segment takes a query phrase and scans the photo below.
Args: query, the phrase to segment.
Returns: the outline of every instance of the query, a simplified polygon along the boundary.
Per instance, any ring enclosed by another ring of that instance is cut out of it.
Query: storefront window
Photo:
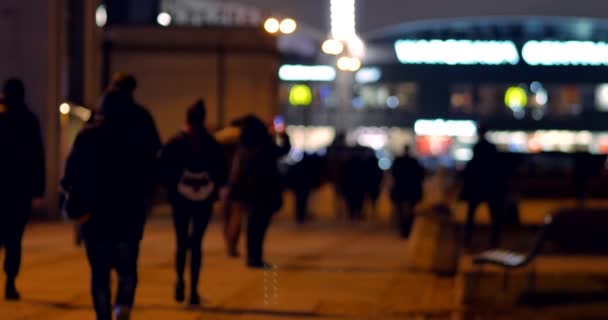
[[[473,95],[474,89],[473,85],[467,84],[458,84],[451,87],[450,100],[451,106],[450,111],[455,114],[460,114],[469,115],[473,113]]]
[[[411,111],[415,111],[417,103],[417,85],[414,83],[400,83],[396,84],[389,84],[361,85],[355,87],[355,99],[352,106],[358,109],[364,108],[379,109],[399,109]]]
[[[551,103],[548,109],[551,116],[556,117],[561,117],[577,115],[582,112],[582,100],[581,91],[579,87],[575,85],[552,85],[548,87],[549,95],[551,99]]]
[[[304,106],[314,108],[334,108],[338,103],[338,99],[336,93],[332,84],[326,83],[285,83],[280,85],[279,90],[279,101],[281,105],[292,106]],[[310,102],[304,101],[309,99],[298,99],[302,94],[304,87],[307,87],[312,95]],[[297,93],[293,91],[297,89]],[[305,106],[303,102],[307,102]]]
[[[595,94],[595,102],[598,110],[604,112],[608,111],[608,84],[601,84],[596,87]]]
[[[546,84],[536,81],[529,83],[505,84],[480,84],[477,88],[477,103],[473,108],[475,114],[486,117],[491,116],[511,116],[517,119],[529,118],[536,120],[541,120],[548,117],[571,117],[581,114],[584,103],[583,90],[594,89],[587,85]],[[599,90],[596,96],[598,107],[601,95]],[[608,111],[608,89],[606,89],[606,107]]]

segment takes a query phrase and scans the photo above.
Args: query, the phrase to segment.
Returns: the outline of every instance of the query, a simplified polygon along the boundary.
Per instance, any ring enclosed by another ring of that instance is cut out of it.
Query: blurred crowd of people
[[[394,222],[400,235],[407,238],[413,225],[416,207],[425,197],[424,183],[428,174],[407,145],[402,155],[394,159],[390,174],[381,169],[374,149],[360,146],[348,146],[344,135],[339,135],[324,155],[306,154],[284,172],[279,167],[279,161],[291,151],[290,140],[283,127],[272,126],[252,115],[236,119],[223,132],[234,130],[236,137],[231,143],[221,141],[205,127],[207,109],[203,100],[195,101],[187,110],[184,127],[163,146],[151,114],[134,99],[138,81],[131,74],[116,75],[90,120],[77,136],[67,160],[61,186],[64,196],[61,207],[66,216],[76,221],[78,237],[84,244],[91,273],[91,293],[98,320],[129,319],[133,307],[138,280],[138,261],[140,246],[156,185],[163,185],[171,206],[175,237],[175,301],[197,305],[205,303],[198,290],[203,257],[203,239],[217,203],[221,204],[227,255],[239,258],[238,242],[244,224],[246,229],[246,265],[251,268],[268,268],[264,258],[264,241],[273,216],[283,205],[283,192],[289,188],[295,196],[294,215],[296,223],[304,223],[314,218],[309,208],[310,196],[326,184],[332,184],[339,201],[335,201],[336,217],[357,221],[376,218],[379,198],[385,186],[390,185],[389,195],[394,209]],[[38,120],[26,105],[24,84],[18,79],[10,79],[4,84],[0,106],[0,245],[5,249],[4,270],[6,274],[5,299],[20,300],[16,284],[21,258],[21,244],[26,224],[33,208],[40,206],[45,184],[45,158]],[[487,128],[479,126],[479,138],[473,150],[473,157],[462,172],[462,199],[468,203],[464,243],[470,245],[474,231],[476,211],[480,204],[488,203],[491,219],[491,246],[498,246],[504,225],[517,210],[510,200],[507,185],[509,170],[501,170],[501,159],[495,146],[486,139]],[[584,185],[592,173],[580,168],[575,180],[576,185]],[[112,270],[119,274],[117,291],[113,303],[110,282]],[[189,257],[189,283],[184,279]],[[437,175],[440,179],[445,174],[441,171]],[[439,188],[439,193],[450,192]]]

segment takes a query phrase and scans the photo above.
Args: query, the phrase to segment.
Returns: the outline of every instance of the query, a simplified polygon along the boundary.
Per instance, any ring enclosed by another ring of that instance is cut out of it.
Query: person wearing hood
[[[185,291],[184,274],[188,250],[190,253],[190,294],[189,305],[196,306],[202,302],[198,290],[199,279],[202,260],[202,240],[212,215],[213,204],[218,200],[218,191],[225,185],[227,178],[227,168],[223,149],[212,135],[205,129],[206,109],[204,101],[199,100],[187,110],[186,128],[173,138],[164,148],[161,154],[161,170],[164,184],[168,191],[168,197],[173,209],[173,218],[176,236],[176,250],[175,265],[177,277],[175,289],[175,300],[182,303],[185,299]]]
[[[0,236],[0,246],[5,248],[4,271],[6,275],[5,294],[5,300],[19,300],[20,296],[15,283],[20,267],[22,251],[22,239],[27,221],[33,207],[39,206],[45,190],[45,160],[40,128],[38,119],[28,108],[25,101],[25,88],[22,81],[13,77],[5,82],[0,100]]]
[[[134,103],[129,93],[118,89],[113,89],[105,94],[100,108],[96,113],[96,120],[80,132],[76,139],[68,159],[65,171],[71,174],[67,212],[69,217],[82,224],[82,231],[92,276],[91,289],[94,306],[98,320],[112,320],[110,281],[111,269],[118,273],[118,290],[115,302],[116,319],[123,320],[129,319],[134,301],[137,284],[137,268],[140,244],[143,234],[148,203],[157,178],[157,156],[160,146],[158,135],[152,117],[145,109]]]

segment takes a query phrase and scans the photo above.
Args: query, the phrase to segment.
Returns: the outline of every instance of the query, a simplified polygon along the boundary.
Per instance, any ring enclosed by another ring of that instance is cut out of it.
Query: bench
[[[523,268],[534,263],[535,259],[541,254],[557,252],[568,257],[577,256],[608,256],[608,209],[591,209],[573,208],[571,209],[562,209],[547,217],[544,225],[538,233],[534,242],[528,252],[524,253],[502,249],[498,249],[486,251],[473,257],[472,262],[474,266],[481,267],[485,265],[492,265],[503,269],[504,273],[503,280],[503,290],[507,288],[510,270]],[[533,265],[529,274],[529,290],[533,291],[535,286],[536,270]]]

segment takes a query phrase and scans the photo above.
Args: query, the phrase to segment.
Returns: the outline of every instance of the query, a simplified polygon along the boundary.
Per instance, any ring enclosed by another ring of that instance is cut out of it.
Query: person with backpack
[[[236,123],[241,129],[240,141],[236,153],[228,185],[229,195],[229,201],[241,204],[247,213],[247,265],[251,268],[264,268],[268,267],[263,258],[263,250],[264,240],[273,215],[282,207],[283,179],[278,167],[278,160],[290,152],[291,146],[288,135],[280,131],[277,136],[281,143],[277,143],[262,120],[254,116],[247,116]]]
[[[4,247],[5,252],[4,263],[4,271],[6,275],[5,294],[5,299],[11,301],[20,300],[20,295],[16,287],[16,280],[20,268],[22,252],[22,239],[28,219],[33,207],[40,206],[45,189],[45,160],[40,128],[38,119],[27,107],[25,100],[25,88],[22,81],[14,77],[5,82],[0,100],[0,244],[0,248]]]
[[[202,240],[212,215],[213,204],[218,200],[218,191],[225,185],[227,178],[227,169],[223,149],[212,135],[205,129],[206,110],[204,101],[199,100],[187,110],[186,128],[172,139],[164,148],[161,154],[161,166],[163,174],[163,182],[168,191],[169,200],[173,209],[173,220],[175,229],[177,245],[175,263],[177,278],[175,289],[175,300],[182,303],[185,299],[185,291],[184,274],[186,263],[186,257],[189,251],[191,256],[190,273],[191,277],[189,305],[195,306],[201,304],[201,298],[198,292],[199,279],[202,260]]]
[[[117,88],[113,88],[105,94],[94,123],[87,126],[78,134],[69,156],[65,170],[70,176],[65,210],[70,218],[81,223],[86,252],[91,271],[91,291],[97,320],[113,320],[110,284],[112,269],[118,273],[118,284],[114,310],[117,320],[129,320],[133,308],[138,278],[138,261],[140,245],[143,235],[149,198],[157,179],[157,155],[160,148],[160,140],[153,120],[147,110],[134,103],[130,92]]]

